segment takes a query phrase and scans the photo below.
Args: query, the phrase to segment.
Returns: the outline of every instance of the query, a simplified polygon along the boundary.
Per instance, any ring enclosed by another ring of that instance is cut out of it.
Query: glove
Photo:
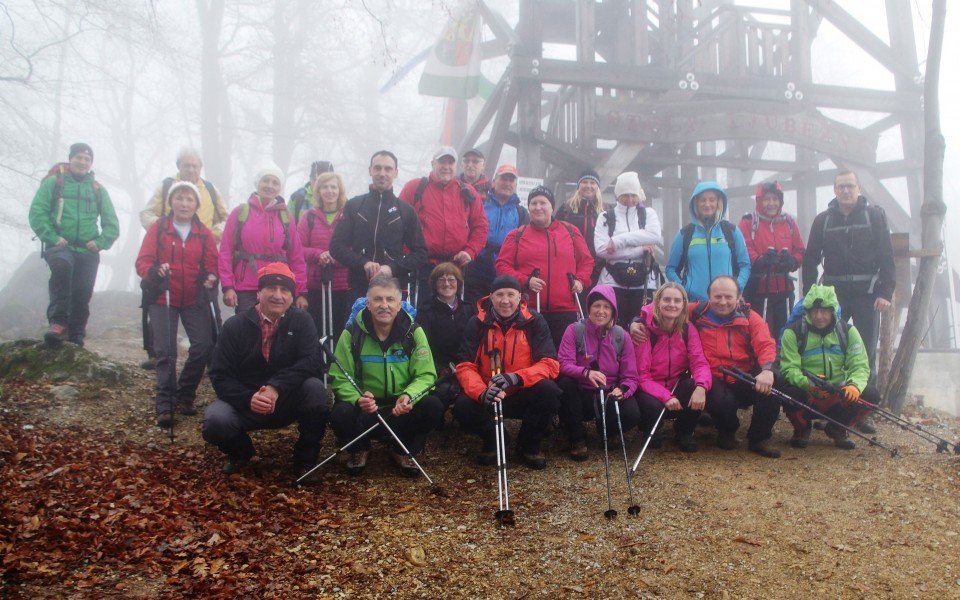
[[[777,259],[776,270],[781,272],[788,273],[793,271],[799,266],[797,262],[787,249],[782,249],[779,253]]]
[[[520,376],[514,373],[500,373],[493,376],[491,382],[493,385],[503,390],[522,385],[522,380]]]
[[[776,252],[773,248],[769,248],[766,252],[757,259],[756,263],[756,267],[760,269],[774,266],[777,261],[777,256]]]
[[[491,404],[497,401],[496,397],[502,390],[495,385],[491,385],[481,394],[480,399],[484,404]]]
[[[860,391],[855,385],[851,384],[847,384],[842,387],[842,391],[844,396],[844,399],[849,402],[855,402],[859,400],[860,396]]]

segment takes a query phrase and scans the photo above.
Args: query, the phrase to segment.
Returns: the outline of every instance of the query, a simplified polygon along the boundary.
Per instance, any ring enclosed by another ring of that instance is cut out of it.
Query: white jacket
[[[627,208],[618,202],[614,206],[616,222],[612,238],[608,233],[606,211],[598,217],[594,237],[594,245],[597,258],[610,263],[641,261],[646,246],[661,244],[661,226],[657,213],[650,207],[645,207],[646,217],[645,227],[640,230],[638,208],[641,206]],[[596,283],[622,288],[609,273],[605,266]],[[655,276],[651,274],[647,286],[653,290],[657,285]],[[607,245],[612,239],[615,251],[611,254],[607,254]]]

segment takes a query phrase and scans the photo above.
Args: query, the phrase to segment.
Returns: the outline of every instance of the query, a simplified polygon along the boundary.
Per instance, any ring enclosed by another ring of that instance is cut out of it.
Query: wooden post
[[[879,389],[885,389],[889,379],[894,350],[894,344],[898,331],[903,307],[909,305],[911,279],[910,274],[910,266],[909,233],[892,233],[891,237],[896,271],[896,288],[890,309],[881,314],[877,363],[876,367],[878,371],[877,376]]]

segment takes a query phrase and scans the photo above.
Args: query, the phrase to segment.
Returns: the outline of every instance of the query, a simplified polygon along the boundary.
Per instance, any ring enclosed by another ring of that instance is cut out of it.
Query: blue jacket
[[[489,226],[486,245],[471,264],[471,269],[481,277],[491,280],[496,277],[495,265],[499,251],[508,232],[522,225],[529,223],[529,214],[526,208],[520,205],[519,197],[515,194],[503,205],[498,202],[492,189],[482,203]]]
[[[742,291],[750,277],[751,263],[743,236],[737,227],[732,226],[736,257],[731,257],[730,250],[719,223],[725,219],[728,206],[727,196],[719,184],[711,181],[703,181],[696,186],[689,201],[689,209],[694,227],[694,231],[687,254],[686,274],[682,279],[677,272],[683,250],[682,231],[678,231],[673,241],[666,267],[666,276],[668,280],[682,284],[687,292],[690,302],[706,301],[708,284],[718,275],[733,275],[732,265],[735,259],[739,267],[737,279]],[[720,193],[721,205],[714,222],[705,228],[697,216],[695,209],[695,199],[700,193],[711,189]]]

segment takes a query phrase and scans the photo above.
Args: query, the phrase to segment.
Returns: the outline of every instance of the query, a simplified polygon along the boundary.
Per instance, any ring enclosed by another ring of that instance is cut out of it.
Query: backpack
[[[613,236],[616,225],[615,205],[608,208],[604,213],[606,220],[608,233],[608,237],[612,238]],[[637,205],[637,213],[639,229],[641,230],[645,229],[646,221],[646,208],[642,205]]]
[[[802,356],[805,352],[809,330],[809,325],[805,318],[800,318],[787,326],[787,329],[794,331],[796,338],[798,355]],[[848,344],[848,332],[850,325],[844,321],[835,318],[836,323],[834,329],[838,337],[840,348],[845,356]]]
[[[741,220],[750,219],[751,221],[751,240],[755,240],[761,218],[755,213],[745,213]],[[785,213],[781,213],[782,216],[788,224],[790,228],[791,240],[796,230],[796,222],[790,214]]]
[[[162,181],[161,198],[161,217],[167,216],[168,196],[170,187],[177,181],[171,177],[167,177]],[[213,184],[205,179],[201,178],[202,182],[213,200],[216,197],[217,191]]]
[[[522,235],[527,226],[528,225],[522,225],[516,229],[515,238],[514,268],[518,268],[519,265],[518,260],[518,255],[519,243]],[[574,258],[577,259],[577,253],[575,241],[575,235],[573,230],[573,226],[565,221],[558,221],[566,228],[570,236],[574,251]]]
[[[60,218],[62,214],[62,206],[59,206],[62,199],[63,179],[64,174],[68,169],[69,163],[60,162],[49,169],[47,175],[43,177],[41,182],[51,177],[55,177],[55,183],[53,192],[51,196],[50,211],[51,221],[57,234],[59,235]],[[94,179],[92,186],[97,207],[98,214],[100,213],[102,202],[102,191],[98,182]]]
[[[625,333],[623,328],[615,324],[610,333],[612,336],[612,342],[618,363],[621,357],[625,341]],[[576,321],[574,324],[576,351],[577,356],[585,355],[585,323],[582,321]]]
[[[735,232],[736,228],[734,224],[726,220],[721,220],[719,224],[730,251],[732,272],[734,278],[738,277],[739,273],[739,265],[736,259],[737,255],[735,239]],[[688,250],[692,240],[695,227],[694,223],[689,223],[681,229],[682,241],[682,253],[676,269],[677,274],[680,276],[681,280],[685,280],[688,255]]]
[[[239,208],[234,236],[233,269],[242,260],[248,260],[252,272],[256,273],[256,260],[267,260],[288,263],[287,254],[258,254],[245,252],[242,247],[242,230],[251,210],[249,203],[244,203]],[[284,230],[284,249],[288,254],[292,249],[292,241],[290,231],[290,216],[287,210],[277,211]]]

